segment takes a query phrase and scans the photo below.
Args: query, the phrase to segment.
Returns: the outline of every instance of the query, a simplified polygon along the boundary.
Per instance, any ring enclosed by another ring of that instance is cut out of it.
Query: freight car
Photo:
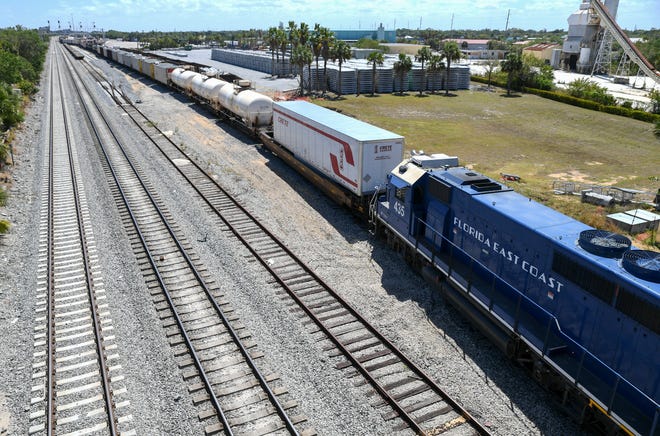
[[[267,97],[258,98],[239,85],[176,70],[171,64],[154,64],[155,80],[178,89],[243,124],[247,131],[259,136],[263,144],[335,200],[368,215],[381,234],[432,282],[453,304],[510,357],[528,369],[543,386],[558,393],[563,405],[580,423],[594,421],[603,431],[660,436],[660,340],[660,255],[630,248],[630,241],[622,236],[601,232],[521,196],[500,183],[459,166],[456,157],[416,155],[390,170],[403,147],[403,137],[380,138],[396,142],[388,161],[377,171],[387,170],[388,176],[363,171],[375,163],[370,160],[349,177],[344,171],[370,148],[380,146],[350,133],[355,127],[342,130],[341,124],[349,122],[324,113],[318,116],[303,103],[274,103]],[[104,57],[129,65],[122,50],[103,49]],[[245,92],[271,109],[252,111],[252,98],[243,101],[236,98]],[[281,124],[299,124],[293,136],[277,126]],[[311,156],[320,148],[326,152],[317,157]],[[376,152],[366,159],[378,159]]]
[[[386,191],[374,204],[375,223],[391,244],[399,250],[470,319],[509,356],[528,368],[546,388],[560,393],[564,407],[583,422],[594,419],[604,433],[619,430],[631,434],[660,435],[660,253],[631,249],[631,242],[624,236],[597,230],[524,197],[496,181],[468,169],[459,167],[453,157],[419,155],[403,161],[389,175]]]

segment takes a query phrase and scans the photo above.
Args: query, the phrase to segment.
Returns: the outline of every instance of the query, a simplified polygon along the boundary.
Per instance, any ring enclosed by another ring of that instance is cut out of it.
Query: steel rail
[[[50,73],[49,89],[50,93],[49,128],[49,157],[48,180],[48,218],[47,241],[47,317],[47,327],[48,331],[47,336],[47,374],[46,381],[47,385],[46,400],[46,432],[48,436],[53,435],[55,428],[54,411],[55,356],[55,351],[54,330],[55,326],[54,315],[54,258],[53,254],[54,250],[54,195],[53,191],[54,177],[54,123],[52,118],[54,111],[54,92],[53,88],[54,84],[54,65],[56,54],[56,48],[53,48],[54,55],[49,63]]]
[[[83,263],[86,280],[87,293],[90,300],[93,328],[96,341],[96,345],[103,387],[103,391],[104,399],[109,420],[110,434],[116,436],[119,432],[117,427],[118,423],[115,413],[112,391],[110,387],[109,369],[107,363],[107,358],[103,344],[103,336],[98,311],[98,305],[94,291],[89,256],[89,251],[86,238],[79,195],[78,186],[76,179],[75,168],[73,160],[70,134],[68,126],[68,119],[66,114],[64,97],[61,74],[58,68],[58,80],[60,84],[60,90],[62,101],[62,112],[69,159],[69,170],[71,175],[78,226],[79,238],[82,247]]]
[[[298,432],[274,393],[270,388],[265,378],[259,370],[251,356],[215,299],[203,278],[174,232],[166,218],[132,162],[120,140],[115,134],[97,103],[91,99],[100,115],[139,182],[181,253],[222,321],[262,387],[269,397],[278,414],[292,434],[298,435]],[[94,133],[105,157],[116,184],[141,240],[143,246],[175,317],[190,350],[196,365],[205,384],[216,409],[221,417],[225,430],[229,434],[233,434],[232,430],[203,367],[200,360],[177,312],[169,292],[150,252],[143,235],[139,229],[137,221],[129,205],[124,192],[119,183],[119,179],[110,162],[110,158],[104,147],[97,129],[93,126]],[[87,92],[92,95],[77,71],[76,72]],[[86,106],[83,102],[83,107],[91,122],[91,116]]]

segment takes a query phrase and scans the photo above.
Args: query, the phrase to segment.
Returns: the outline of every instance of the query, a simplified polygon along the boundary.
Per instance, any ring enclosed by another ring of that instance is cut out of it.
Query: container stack
[[[280,55],[279,62],[273,61],[271,52],[259,51],[231,50],[222,49],[212,49],[211,59],[221,62],[257,71],[273,74],[273,64],[275,68],[275,74],[281,75],[290,73],[291,69],[289,58],[285,57],[283,63]]]
[[[213,60],[275,75],[283,76],[292,74],[296,76],[299,71],[290,64],[290,60],[287,56],[282,63],[282,58],[274,63],[275,71],[272,71],[273,65],[272,54],[268,51],[257,51],[218,49],[212,49],[212,56]],[[422,89],[433,91],[441,90],[448,85],[450,90],[463,89],[469,89],[470,77],[469,66],[460,64],[452,65],[448,81],[446,77],[446,72],[430,72],[425,68],[425,84],[422,83],[422,73],[420,63],[415,63],[403,82],[403,91],[418,91]],[[371,93],[373,84],[372,67],[365,59],[352,59],[342,63],[342,81],[341,94]],[[386,56],[384,65],[377,68],[377,93],[384,93],[398,92],[401,85],[400,81],[394,73],[393,66],[397,59],[393,56]],[[312,90],[323,90],[324,75],[321,63],[317,70],[315,62],[310,67],[303,70],[304,84],[311,83]],[[339,92],[339,67],[337,63],[327,62],[327,90],[334,92]]]
[[[324,75],[323,68],[316,69],[315,65],[313,64],[310,69],[306,68],[303,71],[303,76],[306,84],[311,80],[311,86],[312,90],[316,90],[320,91],[324,89],[323,84]]]
[[[377,68],[377,93],[389,93],[393,92],[394,81],[394,77],[392,68]]]
[[[361,94],[371,93],[373,88],[373,71],[370,69],[366,69],[362,68],[356,70],[357,84],[357,88]]]
[[[355,94],[357,90],[356,83],[356,70],[342,66],[341,73],[341,85],[339,82],[339,67],[337,66],[328,64],[327,72],[328,74],[329,90],[343,94]]]
[[[445,80],[445,71],[434,71],[430,72],[427,72],[427,76],[428,90],[432,92],[437,91],[443,89],[443,85]]]
[[[398,75],[394,75],[393,88],[393,92],[404,92],[409,90],[410,71],[403,79],[403,83],[401,83],[401,79]]]
[[[423,83],[424,80],[421,68],[418,69],[414,68],[409,72],[410,82],[410,90],[414,91],[425,90],[425,84]]]

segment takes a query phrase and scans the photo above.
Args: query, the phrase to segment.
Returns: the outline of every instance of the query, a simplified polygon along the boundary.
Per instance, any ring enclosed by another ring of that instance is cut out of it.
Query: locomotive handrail
[[[540,351],[541,358],[547,362],[574,383],[575,387],[588,394],[591,399],[609,415],[616,418],[619,423],[629,428],[634,428],[618,413],[615,401],[617,397],[624,389],[630,391],[631,395],[635,396],[639,407],[645,406],[649,411],[655,409],[654,417],[648,434],[653,435],[660,429],[660,404],[640,390],[620,374],[562,331],[558,319],[551,313],[514,287],[504,279],[492,271],[485,265],[425,222],[422,218],[416,217],[417,223],[432,232],[432,247],[420,242],[425,236],[420,237],[412,236],[415,242],[414,247],[419,250],[420,245],[429,251],[432,264],[446,274],[448,278],[452,278],[453,270],[454,248],[471,260],[468,267],[472,272],[475,264],[491,275],[492,279],[491,289],[493,293],[498,292],[495,284],[499,283],[509,288],[518,295],[515,314],[510,314],[513,318],[515,325],[511,325],[493,310],[494,297],[485,296],[491,301],[487,304],[471,291],[473,281],[461,276],[468,284],[464,289],[466,294],[486,308],[491,315],[495,317],[530,346]],[[530,305],[546,318],[546,333],[541,351],[520,333],[520,327],[521,323],[520,308],[522,304]],[[577,352],[575,357],[579,357],[579,364],[574,377],[565,369],[557,359],[553,359],[548,353],[550,336],[553,332],[553,323],[558,337],[565,345],[570,347]],[[589,382],[585,381],[582,372],[585,367],[585,360],[592,362],[593,367],[586,370],[596,372],[595,376],[599,380],[613,379],[613,388],[605,394],[610,394],[607,400],[598,397],[588,389]],[[446,270],[436,262],[443,250],[442,242],[450,245],[445,248],[449,257]],[[440,237],[442,243],[438,245],[436,236]]]

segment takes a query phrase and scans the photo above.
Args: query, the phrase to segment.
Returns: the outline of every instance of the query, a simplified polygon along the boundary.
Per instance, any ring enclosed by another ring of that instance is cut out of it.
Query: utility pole
[[[453,28],[454,16],[453,12],[451,16],[450,30],[450,34],[449,35],[451,40],[453,37]]]

